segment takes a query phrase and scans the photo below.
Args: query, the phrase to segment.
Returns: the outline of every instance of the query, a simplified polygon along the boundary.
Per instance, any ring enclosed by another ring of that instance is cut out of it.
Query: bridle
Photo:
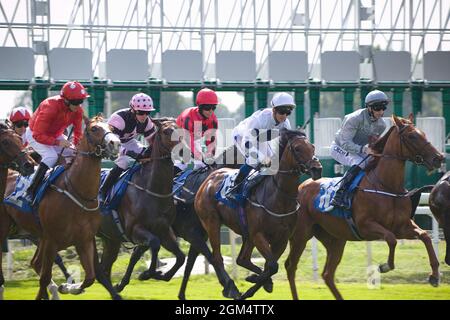
[[[7,156],[11,158],[11,160],[6,163],[0,164],[0,168],[5,169],[9,169],[7,168],[14,170],[19,171],[20,167],[19,163],[24,161],[26,157],[27,153],[23,150],[16,155],[17,156],[12,156],[8,150],[4,147],[4,143],[7,139],[0,139],[0,152],[7,155]],[[20,138],[12,129],[0,129],[0,138],[9,133],[16,136]]]
[[[93,157],[98,158],[111,158],[112,156],[111,152],[108,149],[105,143],[105,140],[108,134],[114,134],[111,132],[105,132],[99,144],[95,144],[95,143],[92,138],[87,127],[86,127],[85,131],[85,135],[90,146],[94,146],[94,150],[87,151],[83,151],[77,150],[77,153],[83,156]]]
[[[318,161],[318,157],[314,156],[309,160],[305,163],[300,159],[299,159],[292,146],[294,142],[300,139],[305,140],[307,136],[301,136],[288,142],[287,148],[288,148],[293,156],[297,166],[295,169],[287,170],[278,170],[278,173],[285,174],[301,175],[308,172],[312,167],[313,163]]]

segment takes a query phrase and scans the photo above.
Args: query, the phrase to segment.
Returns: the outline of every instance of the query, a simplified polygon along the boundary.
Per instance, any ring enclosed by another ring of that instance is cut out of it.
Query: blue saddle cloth
[[[193,172],[193,170],[191,169],[187,169],[184,171],[179,175],[174,178],[173,183],[173,187],[172,192],[174,192],[174,196],[176,197],[180,197],[181,195],[182,188],[185,183],[187,179]]]
[[[250,196],[251,191],[259,182],[263,180],[266,175],[262,175],[261,172],[254,170],[251,171],[242,184],[238,189],[233,192],[236,193],[236,200],[227,197],[227,194],[230,188],[234,186],[234,182],[240,170],[236,170],[226,175],[218,190],[215,195],[216,200],[223,203],[229,207],[234,209],[239,207],[243,207],[247,198]],[[251,183],[255,179],[259,181],[256,183]]]
[[[44,196],[47,189],[65,170],[65,166],[58,166],[53,169],[48,170],[41,184],[38,188],[33,205],[25,199],[26,192],[32,181],[34,174],[27,176],[23,176],[19,175],[16,180],[16,186],[13,192],[9,196],[4,199],[4,203],[12,206],[19,210],[24,212],[31,213],[36,209]]]
[[[131,179],[135,172],[141,168],[141,164],[137,164],[130,168],[121,175],[119,179],[109,191],[106,196],[104,203],[101,203],[100,209],[102,214],[105,215],[110,214],[112,210],[116,210],[118,207],[126,191],[129,184],[128,183]],[[100,185],[102,185],[109,173],[110,169],[102,169],[100,177],[101,181],[100,180]]]
[[[351,211],[340,208],[335,208],[331,210],[330,207],[331,207],[330,202],[334,197],[336,192],[339,188],[342,177],[333,178],[325,179],[320,185],[320,191],[314,200],[314,207],[319,211],[324,213],[328,213],[334,216],[347,219],[352,215]],[[355,178],[350,185],[347,191],[346,190],[347,194],[351,195],[348,199],[348,207],[351,207],[352,201],[352,195],[364,176],[366,172],[361,171]]]

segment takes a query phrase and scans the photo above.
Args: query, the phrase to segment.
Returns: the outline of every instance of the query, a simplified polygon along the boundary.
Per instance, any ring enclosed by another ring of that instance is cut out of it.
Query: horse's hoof
[[[4,300],[4,287],[2,286],[0,286],[0,300]]]
[[[122,292],[124,288],[125,287],[118,284],[114,286],[114,289],[118,292]]]
[[[139,276],[138,279],[141,281],[149,280],[151,278],[151,274],[147,271],[142,272]]]
[[[388,263],[384,263],[384,264],[379,265],[379,272],[382,273],[386,273],[392,270],[389,265]]]
[[[273,292],[273,282],[271,278],[270,278],[264,283],[263,287],[266,292],[271,293]]]
[[[69,293],[69,289],[67,283],[63,283],[65,284],[60,284],[62,285],[58,286],[58,292],[62,294],[67,294]]]
[[[179,294],[178,297],[179,300],[186,300],[186,298],[184,294]]]
[[[112,300],[123,300],[123,298],[118,294],[116,294],[112,296]]]
[[[253,274],[245,278],[246,281],[252,283],[256,283],[258,279],[259,274],[258,276],[258,274]]]
[[[222,293],[225,298],[233,299],[235,300],[240,299],[241,295],[237,288],[232,280],[230,280],[227,286],[223,289]]]
[[[438,287],[440,282],[439,278],[436,277],[432,275],[430,275],[429,278],[429,283],[434,287]]]

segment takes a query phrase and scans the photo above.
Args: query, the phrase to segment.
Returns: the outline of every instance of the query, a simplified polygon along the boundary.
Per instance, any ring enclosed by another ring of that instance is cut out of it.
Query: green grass
[[[395,257],[396,269],[385,274],[381,275],[381,285],[379,289],[369,289],[366,284],[367,278],[366,273],[367,267],[366,242],[349,242],[336,274],[336,285],[345,299],[366,299],[370,300],[391,299],[439,299],[450,300],[450,267],[443,262],[445,251],[445,243],[441,242],[439,246],[439,255],[441,278],[441,285],[437,288],[433,288],[426,282],[430,269],[426,252],[423,244],[419,241],[405,241],[398,244]],[[333,299],[332,295],[320,277],[326,256],[326,250],[319,244],[318,249],[318,280],[313,282],[311,243],[309,243],[298,266],[296,281],[299,294],[301,299]],[[148,299],[167,300],[176,299],[182,278],[176,278],[167,283],[152,280],[144,282],[136,280],[139,273],[146,269],[145,261],[151,257],[147,252],[145,258],[138,263],[134,271],[130,285],[123,291],[123,297],[127,299]],[[14,257],[14,281],[7,281],[5,288],[5,299],[34,299],[38,288],[38,278],[30,269],[28,265],[35,249],[15,250]],[[215,275],[191,276],[186,295],[188,299],[223,299],[220,286]],[[288,250],[281,256],[279,272],[274,276],[274,290],[271,295],[260,289],[254,299],[291,299],[291,295],[284,266]],[[80,296],[62,296],[63,299],[90,300],[109,299],[109,295],[103,287],[96,283]],[[373,265],[386,262],[388,251],[387,245],[383,242],[372,242]],[[118,282],[128,264],[129,254],[124,249],[115,264],[113,270],[114,283]],[[251,272],[238,267],[236,277],[236,283],[240,291],[243,292],[252,285],[242,280]],[[61,252],[67,267],[79,266],[78,259],[72,248]],[[55,266],[53,274],[57,283],[63,282],[60,271]],[[222,250],[223,255],[231,255],[231,246],[223,245]],[[183,251],[187,252],[188,244],[181,240],[180,244]],[[161,250],[160,257],[173,257],[167,251]],[[232,267],[227,265],[227,269],[232,275]]]

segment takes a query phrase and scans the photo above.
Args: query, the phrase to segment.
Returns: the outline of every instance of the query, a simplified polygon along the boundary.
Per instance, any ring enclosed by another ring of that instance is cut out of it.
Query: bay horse
[[[207,244],[207,234],[195,212],[193,201],[200,185],[216,167],[214,166],[209,166],[192,173],[187,179],[183,187],[184,194],[182,194],[183,198],[175,200],[176,211],[176,215],[172,224],[172,228],[176,236],[187,241],[190,245],[182,283],[178,295],[179,300],[185,300],[186,287],[192,270],[198,255],[203,254],[209,263],[213,264],[212,254]],[[116,287],[119,292],[129,283],[132,271],[135,265],[140,258],[149,247],[144,245],[139,245],[133,252],[126,273],[120,282]],[[216,269],[216,274],[223,287],[223,296],[229,298],[239,298],[239,292],[232,279],[220,269]],[[158,271],[154,270],[148,270],[139,276],[141,280],[145,280]],[[156,261],[157,256],[152,255],[152,261]]]
[[[372,148],[376,153],[366,169],[366,173],[354,195],[352,209],[352,216],[358,232],[360,239],[353,233],[345,220],[317,210],[314,206],[314,200],[320,191],[320,184],[326,181],[327,177],[316,181],[308,180],[302,183],[298,189],[298,200],[301,206],[300,213],[297,218],[295,231],[290,239],[290,252],[285,264],[292,295],[294,299],[298,299],[295,281],[295,275],[298,262],[308,241],[314,236],[324,245],[327,251],[327,257],[322,276],[326,284],[336,299],[343,299],[335,285],[334,278],[336,269],[341,260],[346,242],[362,240],[368,241],[377,240],[385,240],[389,247],[389,254],[387,263],[380,265],[379,270],[383,273],[394,269],[394,256],[397,239],[420,239],[425,245],[432,270],[429,281],[433,286],[437,286],[439,282],[439,264],[432,246],[432,242],[426,231],[419,228],[411,218],[411,198],[404,188],[405,162],[409,160],[430,170],[439,168],[444,158],[427,140],[425,134],[414,126],[410,120],[397,117],[393,114],[393,125],[386,134],[375,142]]]
[[[5,215],[3,202],[6,188],[6,185],[9,169],[17,170],[21,175],[28,176],[34,172],[34,162],[27,153],[23,151],[23,147],[21,137],[17,134],[10,127],[3,123],[0,123],[0,201],[0,249],[2,245],[7,239],[5,235],[9,232],[9,225],[8,217]],[[5,282],[2,270],[2,254],[0,251],[0,300],[3,300],[4,282]]]
[[[246,255],[243,251],[256,247],[266,261],[263,271],[259,273],[254,280],[256,284],[244,293],[240,298],[244,299],[250,297],[278,271],[278,260],[285,249],[295,225],[296,215],[298,208],[296,196],[299,174],[308,173],[316,180],[321,176],[322,165],[314,155],[315,148],[307,139],[303,132],[282,129],[280,134],[279,147],[279,169],[275,175],[265,177],[260,184],[253,189],[244,207],[248,229],[242,228],[237,210],[231,208],[216,200],[215,196],[227,174],[237,170],[226,168],[216,170],[203,182],[198,191],[194,201],[195,210],[208,235],[212,249],[213,265],[216,270],[220,270],[225,273],[222,256],[220,250],[220,228],[223,223],[238,234],[243,235],[243,243],[239,256]]]
[[[446,248],[445,263],[450,266],[450,170],[447,173],[443,175],[433,188],[430,193],[429,200],[429,207],[437,221],[444,231],[444,235],[446,242]]]
[[[101,159],[117,155],[120,143],[119,139],[111,132],[109,127],[99,115],[90,120],[85,118],[86,127],[82,138],[77,147],[76,155],[72,163],[56,180],[46,192],[37,210],[39,223],[32,214],[26,214],[12,207],[7,206],[7,213],[15,222],[19,226],[39,239],[39,243],[31,263],[32,267],[40,277],[40,289],[35,299],[48,299],[47,287],[51,280],[53,262],[58,251],[74,245],[85,273],[85,280],[80,284],[62,284],[58,290],[62,293],[79,294],[94,283],[96,277],[109,292],[114,299],[120,299],[120,297],[105,277],[98,262],[97,251],[95,243],[95,235],[99,227],[101,218],[97,198],[100,180]]]
[[[152,259],[149,269],[141,275],[141,279],[147,279],[152,278],[169,281],[184,262],[185,256],[178,246],[175,235],[171,227],[176,214],[172,190],[173,174],[172,150],[180,141],[171,137],[177,128],[175,120],[171,118],[163,118],[159,119],[152,119],[157,128],[153,141],[150,158],[145,160],[140,169],[133,175],[117,210],[120,219],[123,223],[124,229],[122,234],[117,231],[117,227],[109,216],[104,216],[98,235],[103,241],[103,251],[101,263],[110,279],[112,266],[116,259],[122,242],[129,241],[136,245],[127,270],[127,274],[131,274],[132,268],[143,253],[150,247],[153,257],[156,257],[161,245],[176,256],[176,262],[168,272],[162,275],[156,272],[156,259]],[[120,291],[129,282],[129,277],[116,287]]]

